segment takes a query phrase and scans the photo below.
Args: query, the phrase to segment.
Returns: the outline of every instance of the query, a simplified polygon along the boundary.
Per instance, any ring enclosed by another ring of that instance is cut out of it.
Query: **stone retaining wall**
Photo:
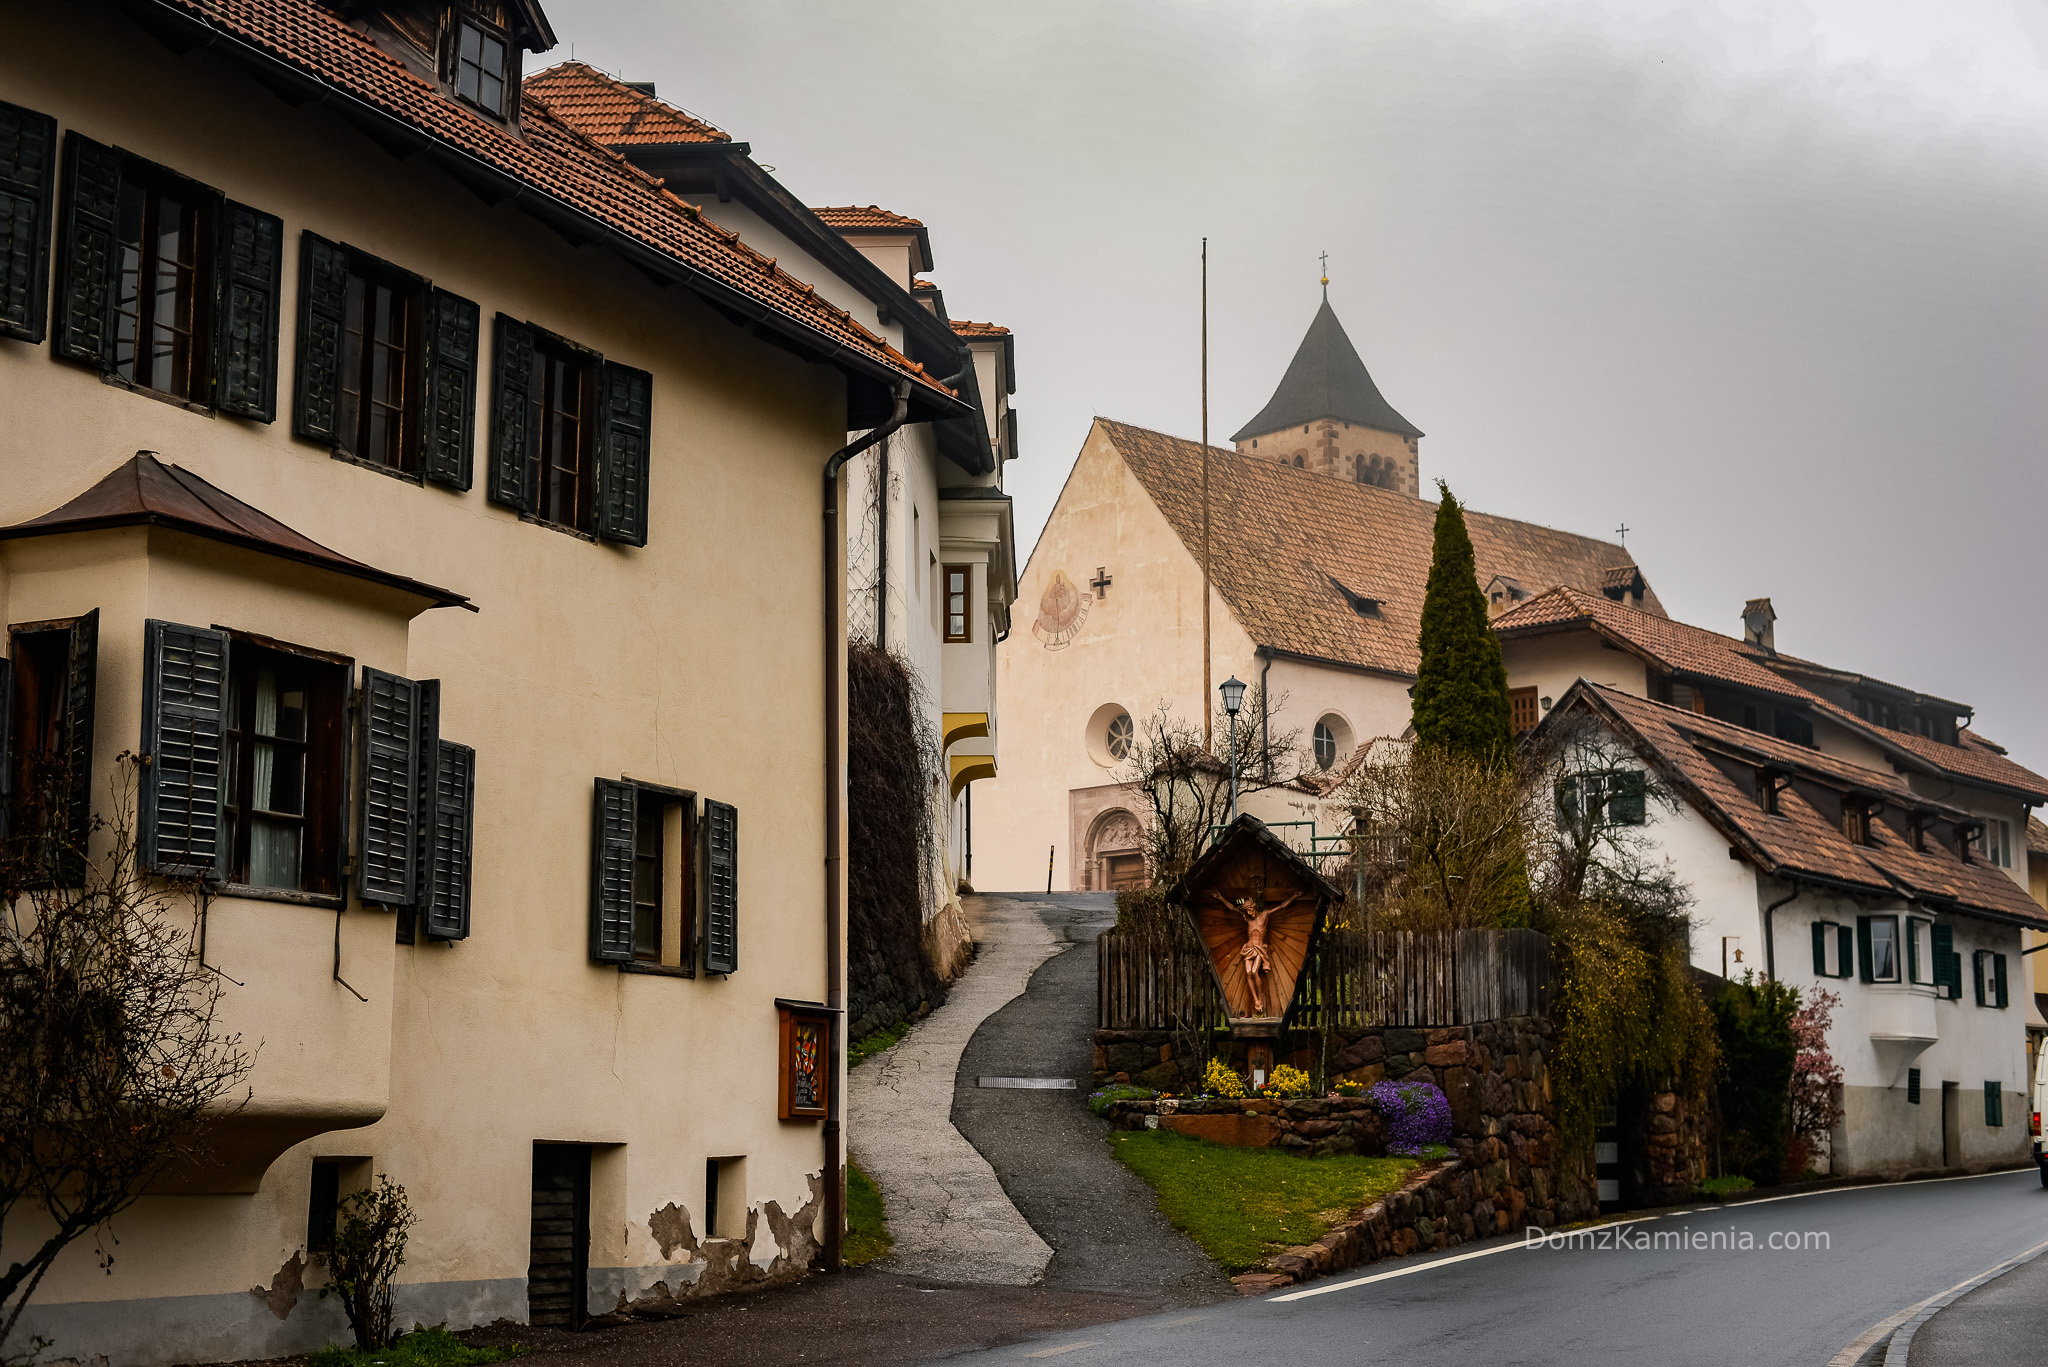
[[[1261,1269],[1232,1278],[1243,1295],[1261,1295],[1322,1275],[1375,1262],[1385,1257],[1435,1251],[1522,1228],[1527,1224],[1552,1224],[1549,1213],[1528,1208],[1513,1189],[1488,1185],[1487,1169],[1475,1169],[1460,1159],[1419,1167],[1401,1189],[1357,1211],[1310,1245],[1294,1246],[1269,1259]]]
[[[1108,1113],[1114,1128],[1130,1130],[1156,1127],[1235,1147],[1283,1149],[1309,1158],[1349,1152],[1382,1157],[1385,1153],[1384,1127],[1379,1111],[1367,1097],[1314,1099],[1178,1099],[1113,1102]]]

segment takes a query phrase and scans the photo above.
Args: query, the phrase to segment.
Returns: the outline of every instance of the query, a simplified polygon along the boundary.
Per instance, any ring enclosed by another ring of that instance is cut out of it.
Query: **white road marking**
[[[1511,1242],[1488,1248],[1437,1259],[1424,1263],[1326,1285],[1315,1286],[1302,1290],[1268,1298],[1267,1303],[1288,1303],[1406,1276],[1454,1264],[1513,1251],[1519,1251],[1532,1246],[1524,1242]],[[1579,1228],[1612,1228],[1666,1218],[1659,1214],[1626,1220],[1612,1221]]]
[[[1030,1359],[1054,1357],[1081,1349],[1098,1345],[1100,1341],[1081,1341],[1043,1350],[1023,1355]]]

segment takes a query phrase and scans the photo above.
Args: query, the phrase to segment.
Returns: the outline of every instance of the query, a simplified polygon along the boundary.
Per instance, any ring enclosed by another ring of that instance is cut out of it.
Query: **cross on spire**
[[[1328,252],[1320,252],[1321,272],[1321,282],[1324,302],[1327,302],[1327,289],[1329,282],[1327,271]]]
[[[1621,540],[1625,543],[1626,535],[1629,530],[1624,520],[1617,528],[1617,532]]]

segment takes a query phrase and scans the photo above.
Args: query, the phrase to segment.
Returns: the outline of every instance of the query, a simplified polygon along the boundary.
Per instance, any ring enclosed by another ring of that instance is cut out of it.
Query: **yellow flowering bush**
[[[1241,1075],[1227,1066],[1219,1059],[1212,1057],[1208,1062],[1205,1074],[1203,1088],[1206,1095],[1222,1098],[1243,1098],[1246,1094],[1245,1080]]]
[[[1282,1063],[1274,1069],[1263,1091],[1265,1095],[1281,1098],[1298,1098],[1310,1096],[1312,1088],[1310,1076],[1303,1070]]]

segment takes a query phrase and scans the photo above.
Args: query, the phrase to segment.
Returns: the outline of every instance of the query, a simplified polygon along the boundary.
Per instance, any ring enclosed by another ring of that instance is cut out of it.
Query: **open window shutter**
[[[2007,958],[2003,953],[1993,955],[1992,960],[1993,975],[1994,1005],[2003,1010],[2009,1006],[2007,975]]]
[[[1813,922],[1812,930],[1813,973],[1818,977],[1829,977],[1826,961],[1828,932],[1828,926],[1821,922]]]
[[[415,884],[415,905],[423,908],[431,878],[431,834],[434,818],[439,726],[440,680],[418,680],[417,685],[417,722],[414,730],[416,751],[413,773],[416,787],[413,829]]]
[[[590,957],[598,962],[625,963],[633,961],[633,920],[632,887],[634,856],[634,823],[637,807],[637,786],[630,782],[600,778],[595,781],[591,866]]]
[[[1919,922],[1909,916],[1902,919],[1904,944],[1905,970],[1904,982],[1911,983],[1919,979],[1918,947],[1918,930]]]
[[[93,788],[93,758],[98,612],[96,608],[77,620],[70,629],[60,743],[67,784],[66,836],[73,866],[65,871],[67,885],[82,877],[84,852],[91,828]]]
[[[0,335],[40,343],[46,332],[51,207],[56,169],[56,123],[51,117],[0,101]]]
[[[1851,927],[1844,925],[1836,927],[1837,943],[1837,971],[1833,976],[1846,979],[1852,974],[1852,964],[1854,956],[1854,933]]]
[[[1856,926],[1857,944],[1857,959],[1860,981],[1867,983],[1874,981],[1873,955],[1869,917],[1858,917]]]
[[[534,333],[531,327],[499,313],[494,324],[494,370],[487,497],[494,502],[521,512],[532,512],[533,496],[529,454],[530,391]]]
[[[223,632],[153,620],[146,622],[139,811],[139,855],[143,867],[157,873],[219,879],[225,876],[226,849],[222,840],[222,772],[229,643]]]
[[[1960,997],[1960,961],[1953,951],[1953,927],[1936,923],[1930,929],[1933,979],[1936,986],[1944,990],[1950,1000]]]
[[[437,743],[433,769],[435,790],[430,837],[429,875],[420,897],[422,922],[428,938],[450,940],[466,938],[470,932],[475,751],[470,747],[443,740]]]
[[[348,276],[348,253],[340,246],[309,231],[302,233],[300,255],[300,297],[293,420],[293,435],[331,445],[338,441],[339,369]]]
[[[415,901],[418,740],[421,686],[415,681],[364,667],[360,710],[363,717],[356,892],[361,902],[407,907]]]
[[[644,547],[647,541],[650,434],[651,376],[647,372],[607,361],[602,370],[602,420],[596,501],[599,513],[598,534],[604,539]]]
[[[116,229],[122,182],[121,159],[118,153],[73,131],[66,135],[62,212],[62,237],[59,256],[59,313],[53,351],[58,356],[105,370],[113,364],[112,301],[117,263]]]
[[[275,420],[280,312],[283,226],[278,218],[232,201],[221,203],[215,264],[215,408],[224,413],[270,422]]]
[[[1641,771],[1624,771],[1614,775],[1608,820],[1614,824],[1625,825],[1643,825],[1646,820],[1646,799],[1645,776]]]
[[[737,944],[736,847],[737,808],[729,804],[706,800],[705,809],[707,856],[707,900],[705,924],[705,966],[707,973],[728,974],[736,971]]]
[[[4,841],[10,833],[10,818],[12,806],[12,778],[13,770],[12,747],[12,660],[0,657],[0,841]]]
[[[472,486],[476,391],[479,356],[480,313],[477,304],[440,289],[432,289],[427,296],[422,417],[423,437],[422,468],[425,479],[466,492]]]
[[[1973,953],[1972,961],[1974,1001],[1979,1008],[1987,1005],[1986,961],[1987,955],[1985,951],[1979,950]]]

